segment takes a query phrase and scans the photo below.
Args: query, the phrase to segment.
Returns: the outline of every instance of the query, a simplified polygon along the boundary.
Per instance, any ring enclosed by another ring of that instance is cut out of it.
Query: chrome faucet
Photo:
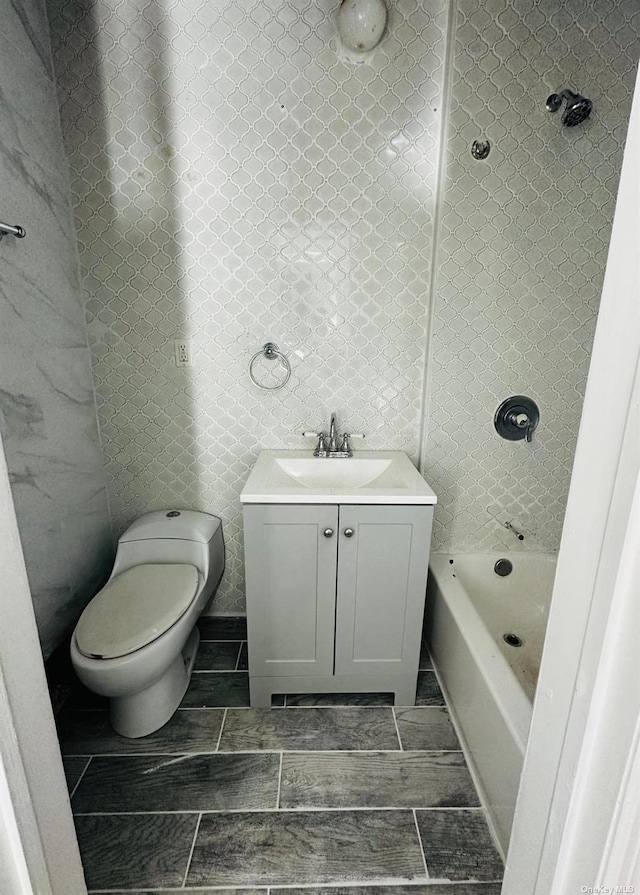
[[[504,521],[504,527],[516,536],[520,541],[524,540],[524,535],[509,521]]]
[[[338,437],[336,425],[336,415],[334,411],[331,415],[329,434],[328,453],[333,454],[338,451]]]
[[[332,413],[330,421],[329,434],[327,435],[323,432],[303,432],[303,437],[317,437],[318,441],[316,447],[313,452],[313,456],[317,457],[336,458],[348,458],[354,456],[349,441],[350,438],[365,438],[361,435],[356,435],[352,436],[346,432],[341,435],[338,434],[336,413]]]

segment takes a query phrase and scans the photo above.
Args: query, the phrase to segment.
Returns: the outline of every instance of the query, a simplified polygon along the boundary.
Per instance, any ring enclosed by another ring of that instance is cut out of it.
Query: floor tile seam
[[[186,865],[185,873],[183,879],[182,886],[183,890],[186,884],[195,848],[196,842],[202,819],[202,812],[201,812],[196,823],[194,834],[189,854]]]
[[[406,750],[401,748],[393,749],[374,748],[360,749],[297,749],[295,748],[287,749],[278,750],[290,754],[306,755],[310,754],[317,755],[348,754],[358,755],[367,754],[385,754],[409,756],[416,755],[423,755],[427,756],[452,754],[457,755],[463,755],[462,750],[430,749],[410,749]],[[245,753],[241,752],[237,753],[231,752],[230,754],[256,754],[252,752]],[[268,750],[258,750],[267,752]]]
[[[238,670],[237,668],[229,669],[197,669],[193,668],[192,675],[202,675],[235,674],[248,674],[247,670]]]
[[[284,753],[281,751],[280,756],[278,776],[278,786],[276,800],[276,810],[280,810],[281,806],[281,796],[283,773],[283,761]]]
[[[356,710],[360,711],[383,710],[388,713],[393,706],[389,704],[362,704],[339,703],[337,704],[321,704],[299,705],[280,706],[272,705],[271,709],[279,708],[279,709],[287,707],[293,710],[299,711],[312,710],[318,711],[333,710],[351,711]],[[290,698],[291,694],[278,694]]]
[[[279,812],[290,812],[294,811],[301,812],[338,811],[346,812],[351,811],[355,812],[360,811],[393,811],[397,812],[406,811],[414,812],[417,811],[450,810],[452,809],[441,809],[439,805],[427,806],[422,806],[414,804],[378,805],[351,805],[341,806],[326,804],[321,804],[315,805],[306,803],[290,806],[286,805],[286,790],[285,792],[285,804],[278,809]],[[478,807],[461,805],[454,810],[468,811]],[[212,811],[206,811],[203,813],[216,813]]]
[[[233,674],[237,673],[242,670],[237,668],[237,659],[234,667],[214,669],[198,667],[194,667],[192,671],[192,675],[221,673],[224,674]]]
[[[243,648],[246,641],[239,642],[238,652],[237,656],[234,671],[244,671],[248,674],[248,669],[242,669],[238,668],[242,655]]]
[[[355,708],[368,711],[391,708],[394,706],[386,705],[333,705],[301,706],[282,704],[284,705],[273,705],[268,708],[271,710],[281,710],[286,708],[291,710],[302,711],[313,709],[325,710],[346,709],[353,709]],[[189,706],[181,705],[177,711],[190,711],[221,710],[227,708],[246,711],[257,711],[248,705],[211,705]],[[397,708],[405,709],[410,708],[446,708],[445,703],[439,703],[435,705],[421,705],[399,706]],[[194,672],[194,674],[219,674],[223,673],[234,674],[246,674],[246,672],[241,671],[237,672]],[[104,714],[104,709],[96,710],[87,710],[88,711],[102,711]]]
[[[196,808],[132,810],[87,811],[73,812],[73,817],[105,817],[162,816],[220,815],[255,814],[277,814],[345,813],[420,812],[436,811],[459,812],[477,811],[479,806],[460,806],[445,808],[436,805],[432,806],[400,805],[348,805],[344,806],[325,804],[315,805],[311,804],[287,805],[285,797],[285,805],[251,808],[244,807],[236,808],[206,808],[201,806]]]
[[[226,707],[223,712],[223,716],[221,722],[216,747],[216,753],[219,753],[220,749],[220,745],[225,725],[227,718],[228,709]]]
[[[285,708],[297,711],[317,711],[336,710],[353,711],[354,709],[366,711],[379,710],[390,710],[394,706],[386,705],[354,705],[344,704],[342,705],[275,705],[269,706],[270,710],[281,710]],[[239,706],[233,708],[238,708],[251,710],[251,706]]]
[[[412,811],[413,818],[417,837],[424,865],[426,876],[428,880],[430,877],[424,846],[420,832],[415,807]]]
[[[154,752],[150,751],[134,752],[64,753],[63,758],[140,758],[181,757],[187,758],[200,756],[251,755],[293,754],[302,755],[388,754],[393,755],[444,755],[448,754],[463,755],[462,750],[444,749],[416,750],[371,748],[367,749],[318,749],[284,748],[271,748],[241,749],[237,750],[216,748],[209,750],[170,752]]]
[[[246,643],[246,638],[239,637],[237,638],[229,638],[223,639],[217,638],[213,638],[201,636],[200,643]]]
[[[74,817],[112,817],[198,815],[274,814],[312,814],[323,813],[341,814],[350,812],[355,813],[406,813],[442,811],[451,812],[483,812],[481,806],[468,806],[445,807],[435,806],[422,808],[409,806],[350,806],[346,807],[324,806],[299,806],[301,807],[261,808],[230,808],[212,809],[194,808],[142,810],[118,811],[85,811],[73,812]]]
[[[209,711],[223,711],[228,708],[239,709],[248,709],[248,706],[180,706],[177,711],[182,712]]]
[[[404,751],[404,749],[401,737],[397,719],[395,706],[392,706],[392,715],[394,722],[395,729],[400,751]]]
[[[71,801],[84,777],[88,768],[92,761],[94,755],[89,755],[87,756],[81,756],[83,757],[87,757],[87,762],[78,779],[69,794],[69,800]]]

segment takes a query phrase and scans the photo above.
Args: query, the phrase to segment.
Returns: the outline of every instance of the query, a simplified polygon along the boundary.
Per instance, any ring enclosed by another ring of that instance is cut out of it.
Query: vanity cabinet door
[[[245,505],[244,516],[249,666],[252,676],[333,675],[336,572],[338,531],[338,507],[329,505]]]
[[[387,672],[393,675],[417,672],[424,608],[433,508],[425,506],[362,506],[340,506],[335,662],[335,674],[360,674],[370,672]]]

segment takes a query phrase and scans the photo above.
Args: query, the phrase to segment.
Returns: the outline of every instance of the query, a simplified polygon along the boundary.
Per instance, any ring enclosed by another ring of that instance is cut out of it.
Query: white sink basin
[[[241,503],[335,503],[378,504],[436,504],[436,496],[405,454],[399,451],[358,451],[353,458],[316,458],[308,451],[262,451],[241,494]]]
[[[275,463],[297,484],[307,488],[360,488],[372,483],[388,470],[393,461],[389,459],[364,459],[357,457],[336,459],[307,457],[275,457]]]

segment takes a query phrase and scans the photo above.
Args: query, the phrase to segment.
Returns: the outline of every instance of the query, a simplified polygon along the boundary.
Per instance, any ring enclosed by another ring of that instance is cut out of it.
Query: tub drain
[[[513,647],[522,647],[523,643],[522,639],[516,635],[512,633],[507,633],[503,635],[503,640],[509,645]]]
[[[498,559],[494,566],[494,571],[498,576],[503,577],[510,575],[513,570],[513,565],[511,561],[505,558],[500,558],[502,559]]]

